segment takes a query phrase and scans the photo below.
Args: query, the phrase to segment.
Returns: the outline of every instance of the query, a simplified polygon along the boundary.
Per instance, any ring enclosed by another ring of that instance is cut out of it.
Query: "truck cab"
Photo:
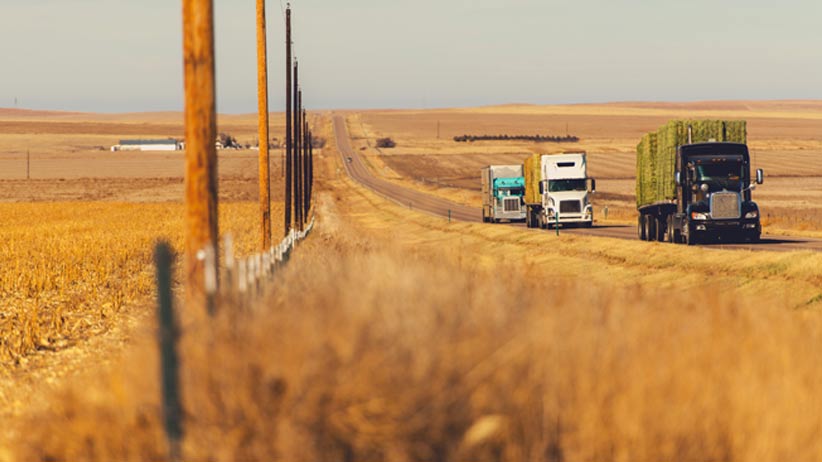
[[[754,242],[759,240],[761,233],[759,206],[752,200],[751,192],[758,184],[762,184],[764,175],[761,169],[756,170],[755,177],[751,178],[750,156],[747,145],[738,143],[718,142],[708,142],[683,145],[677,148],[675,173],[676,199],[672,204],[655,204],[640,211],[640,220],[645,229],[640,230],[641,238],[691,244],[719,239],[733,241],[743,240]]]
[[[537,227],[545,228],[571,224],[591,227],[593,222],[593,210],[591,202],[591,195],[595,190],[595,181],[587,177],[586,153],[564,153],[566,154],[542,155],[539,162],[540,173],[539,180],[539,202],[528,204],[528,215],[527,221],[530,227]]]
[[[758,241],[762,233],[758,206],[752,199],[750,191],[763,182],[763,170],[757,169],[755,179],[751,179],[750,158],[747,145],[738,143],[699,143],[679,147],[677,154],[677,185],[678,205],[672,220],[674,235],[679,231],[679,241],[696,242],[725,237],[754,241]]]
[[[525,190],[525,184],[521,165],[492,165],[482,169],[483,222],[497,223],[501,221],[521,221],[525,219],[525,210],[523,206],[523,197]]]

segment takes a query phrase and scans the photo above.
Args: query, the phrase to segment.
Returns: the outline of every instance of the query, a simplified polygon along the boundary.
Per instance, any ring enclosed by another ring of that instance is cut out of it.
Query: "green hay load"
[[[656,131],[645,135],[637,146],[637,172],[636,195],[638,208],[655,203],[672,201],[676,198],[675,167],[677,147],[688,143],[688,127],[692,126],[692,143],[716,141],[746,143],[747,139],[746,121],[700,120],[673,120]]]
[[[541,178],[541,162],[542,154],[537,154],[532,155],[526,159],[523,164],[525,183],[525,195],[524,199],[527,204],[540,204],[542,199],[539,189],[539,185]]]

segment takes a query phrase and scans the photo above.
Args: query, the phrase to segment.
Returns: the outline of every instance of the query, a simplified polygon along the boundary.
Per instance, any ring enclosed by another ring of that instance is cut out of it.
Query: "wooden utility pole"
[[[289,4],[286,10],[286,135],[285,168],[285,196],[284,219],[284,233],[287,237],[291,229],[292,219],[292,192],[293,188],[292,175],[292,71],[292,66],[291,19],[291,9]]]
[[[267,49],[265,0],[257,0],[257,49],[258,79],[258,106],[259,118],[258,122],[259,140],[259,193],[262,237],[261,242],[261,248],[264,252],[271,247],[271,224],[270,191],[269,131]]]
[[[190,310],[205,302],[205,261],[198,259],[198,253],[208,247],[216,249],[218,236],[217,191],[216,126],[213,0],[183,0],[183,26],[186,152],[185,189],[185,268],[186,307]]]
[[[309,203],[309,199],[310,189],[308,172],[309,168],[309,162],[308,155],[309,157],[310,136],[308,122],[307,112],[303,109],[303,131],[304,135],[303,158],[303,173],[302,177],[303,181],[303,204],[302,202],[304,221],[308,223]]]
[[[309,210],[310,212],[313,196],[313,176],[314,178],[313,169],[313,133],[309,130],[309,159],[308,157],[309,165],[309,201]]]
[[[298,62],[294,62],[294,111],[293,116],[294,134],[293,165],[294,203],[295,227],[299,230],[301,229],[300,196],[300,166],[301,134],[301,93],[299,89],[299,71]]]

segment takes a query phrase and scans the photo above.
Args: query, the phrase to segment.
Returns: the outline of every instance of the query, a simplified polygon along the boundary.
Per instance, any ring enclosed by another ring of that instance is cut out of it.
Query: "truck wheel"
[[[643,241],[647,240],[647,236],[645,226],[645,217],[643,214],[639,214],[637,221],[637,228],[638,238]]]
[[[698,244],[698,237],[690,233],[687,234],[683,234],[683,239],[685,244],[690,246]]]
[[[660,242],[665,242],[666,240],[667,223],[660,217],[654,219],[655,226],[656,230],[656,240]]]
[[[656,219],[652,216],[647,216],[645,220],[646,224],[646,235],[648,241],[655,241],[657,236],[656,223]]]
[[[538,212],[535,211],[534,208],[529,208],[527,212],[527,216],[528,226],[530,228],[538,228],[539,226],[539,219]]]
[[[681,230],[677,229],[673,226],[673,223],[671,223],[671,231],[670,231],[672,238],[672,243],[679,244],[684,242],[682,235]]]

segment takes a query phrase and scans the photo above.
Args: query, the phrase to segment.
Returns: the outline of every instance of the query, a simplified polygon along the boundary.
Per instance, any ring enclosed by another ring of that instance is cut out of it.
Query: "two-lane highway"
[[[374,176],[365,164],[361,156],[351,147],[350,140],[344,118],[340,116],[335,116],[334,121],[335,133],[337,145],[343,158],[343,163],[348,174],[352,178],[381,195],[396,202],[401,205],[443,217],[448,217],[450,212],[451,218],[455,220],[475,222],[481,222],[481,210],[417,191],[402,187]]]
[[[381,195],[401,205],[442,217],[450,217],[455,220],[473,222],[481,222],[481,212],[479,208],[464,205],[397,185],[373,175],[358,152],[351,147],[350,140],[344,117],[340,115],[334,115],[335,138],[346,170],[350,177]],[[822,251],[822,240],[810,238],[788,237],[763,235],[761,242],[754,244],[712,244],[705,246],[710,248],[785,251],[796,251],[803,250]],[[614,225],[616,226],[596,226],[592,228],[566,229],[562,231],[576,234],[624,239],[637,239],[634,226]]]

